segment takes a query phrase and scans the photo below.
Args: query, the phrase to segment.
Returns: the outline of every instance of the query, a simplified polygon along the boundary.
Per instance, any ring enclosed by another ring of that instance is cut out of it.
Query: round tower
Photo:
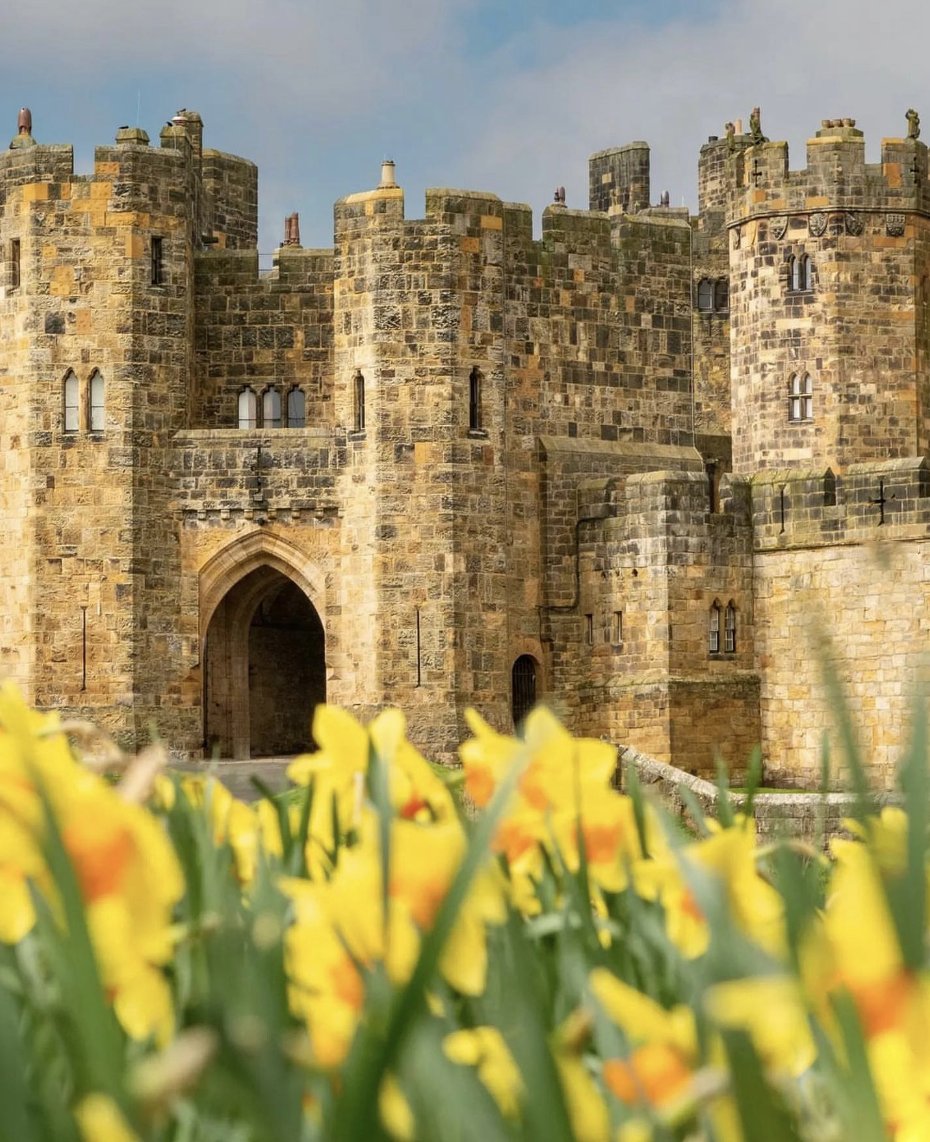
[[[733,191],[729,230],[733,469],[743,473],[784,467],[843,468],[850,464],[919,454],[927,449],[930,396],[926,367],[926,331],[918,320],[918,298],[930,248],[930,223],[924,215],[928,149],[914,137],[883,140],[882,164],[865,164],[864,138],[852,119],[826,120],[807,146],[807,168],[789,173],[787,143],[762,141],[736,153],[729,168]]]

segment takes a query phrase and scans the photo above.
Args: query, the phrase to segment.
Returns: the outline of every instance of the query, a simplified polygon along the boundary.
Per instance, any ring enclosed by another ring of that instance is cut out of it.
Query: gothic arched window
[[[281,427],[282,419],[281,395],[275,388],[267,388],[262,395],[262,423],[264,428],[275,429]]]
[[[721,607],[719,601],[715,600],[710,609],[709,615],[708,636],[708,653],[717,655],[720,651]]]
[[[63,425],[65,433],[75,433],[79,431],[80,425],[80,388],[77,376],[70,369],[63,380]]]
[[[89,381],[89,431],[94,432],[102,432],[105,427],[105,392],[104,379],[99,371],[94,371]]]
[[[704,278],[698,283],[697,294],[697,307],[699,311],[706,312],[712,312],[714,305],[714,284],[710,279]]]
[[[724,621],[724,649],[726,653],[735,653],[736,649],[736,609],[732,599],[728,604],[725,612]]]
[[[243,429],[255,429],[257,425],[257,395],[250,387],[246,387],[238,394],[238,428]]]
[[[792,374],[789,380],[789,420],[793,422],[811,421],[813,417],[812,380],[808,372]]]
[[[303,428],[306,424],[306,400],[305,395],[299,387],[293,387],[287,392],[287,428]]]
[[[800,256],[792,256],[787,259],[787,273],[788,291],[794,293],[811,291],[813,287],[813,260],[809,255],[805,254]]]

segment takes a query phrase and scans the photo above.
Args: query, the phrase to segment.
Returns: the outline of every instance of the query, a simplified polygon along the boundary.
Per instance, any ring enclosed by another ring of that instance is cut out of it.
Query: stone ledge
[[[824,845],[835,836],[848,835],[842,822],[854,814],[857,800],[855,793],[840,791],[823,794],[808,792],[767,792],[763,789],[756,794],[753,811],[758,837],[775,839],[784,836],[814,842],[821,831]],[[686,821],[689,817],[689,811],[680,792],[682,788],[688,789],[707,816],[717,818],[719,791],[712,782],[643,755],[630,746],[619,750],[620,771],[630,764],[635,768],[640,784],[645,788],[653,790],[668,810]],[[873,796],[878,806],[900,804],[900,799],[897,794],[878,793]],[[731,793],[731,799],[736,810],[745,807],[747,796],[741,793]]]

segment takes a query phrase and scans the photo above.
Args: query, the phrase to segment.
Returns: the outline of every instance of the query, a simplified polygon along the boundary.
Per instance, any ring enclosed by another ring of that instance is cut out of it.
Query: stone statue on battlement
[[[750,115],[749,126],[749,132],[751,139],[753,145],[764,143],[768,141],[762,132],[761,125],[761,112],[759,107],[754,107]]]
[[[283,245],[287,246],[300,246],[299,215],[296,211],[285,218],[285,232]]]
[[[918,112],[913,109],[909,109],[906,113],[906,117],[908,126],[907,135],[907,139],[918,139],[920,134],[920,118]]]
[[[29,147],[35,145],[35,141],[32,135],[32,119],[31,112],[28,108],[24,107],[19,110],[17,125],[17,134],[10,143],[10,149],[15,149]]]
[[[724,127],[728,150],[733,152],[735,149],[735,123],[728,121]]]

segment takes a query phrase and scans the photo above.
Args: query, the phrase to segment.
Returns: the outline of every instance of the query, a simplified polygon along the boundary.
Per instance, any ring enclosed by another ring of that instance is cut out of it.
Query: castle
[[[201,117],[182,111],[162,130],[158,148],[140,128],[121,128],[87,177],[74,175],[71,147],[36,143],[26,111],[10,149],[0,156],[0,528],[0,668],[36,704],[95,719],[128,745],[156,731],[185,755],[272,756],[307,746],[312,707],[324,698],[365,716],[388,702],[407,711],[411,737],[432,756],[451,757],[469,704],[505,730],[539,697],[554,703],[572,727],[700,772],[718,755],[739,766],[759,742],[771,772],[793,782],[816,778],[830,707],[812,651],[812,635],[829,629],[878,781],[888,784],[905,729],[910,683],[928,646],[930,578],[930,181],[915,114],[904,137],[883,140],[880,164],[865,163],[864,139],[852,120],[827,120],[808,143],[806,168],[790,171],[786,144],[764,139],[757,114],[702,146],[698,214],[651,203],[648,145],[637,142],[592,156],[588,211],[550,204],[535,239],[530,209],[481,192],[429,189],[423,218],[409,220],[389,162],[376,188],[337,201],[333,249],[302,249],[293,216],[270,273],[258,272],[256,167],[203,146]]]

